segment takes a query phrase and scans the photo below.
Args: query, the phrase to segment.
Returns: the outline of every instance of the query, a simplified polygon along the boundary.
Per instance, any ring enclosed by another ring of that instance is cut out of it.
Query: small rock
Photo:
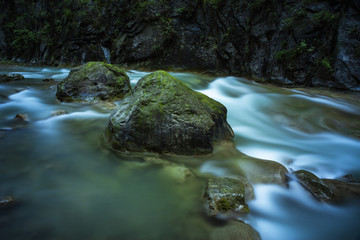
[[[65,110],[55,110],[51,112],[51,115],[52,117],[62,115],[67,114],[69,113]]]
[[[226,226],[220,227],[215,229],[210,236],[210,240],[261,240],[261,238],[258,232],[249,225],[243,222],[239,221],[232,221],[225,225]]]
[[[42,81],[44,82],[51,83],[55,82],[55,80],[50,78],[48,79],[43,79]]]
[[[216,216],[224,219],[233,218],[237,216],[249,213],[249,209],[246,203],[246,200],[253,198],[253,189],[249,182],[244,179],[240,180],[231,178],[223,177],[218,177],[214,178],[211,178],[207,181],[203,198],[205,205],[206,212],[208,216]]]
[[[300,170],[293,173],[299,183],[307,190],[317,199],[321,201],[326,202],[330,201],[334,197],[334,193],[333,192],[327,184],[315,175],[310,172],[304,170]]]
[[[16,74],[0,74],[0,82],[3,82],[16,81],[24,79],[24,78],[25,77],[20,74],[14,73]]]
[[[0,198],[0,208],[9,208],[14,206],[15,204],[16,206],[16,200],[11,196],[7,196],[3,198]]]
[[[27,114],[16,114],[15,119],[20,119],[21,120],[28,121],[29,119]]]

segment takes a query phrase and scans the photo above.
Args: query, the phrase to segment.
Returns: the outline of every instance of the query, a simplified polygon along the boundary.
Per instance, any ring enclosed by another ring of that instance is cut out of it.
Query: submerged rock
[[[41,80],[44,82],[50,83],[54,83],[55,81],[55,80],[51,78],[49,78]]]
[[[245,173],[246,177],[254,184],[258,183],[269,184],[278,184],[283,186],[287,186],[288,181],[287,176],[288,172],[285,166],[277,162],[272,161],[253,158],[248,158],[247,156],[242,158],[239,162],[240,166]]]
[[[23,120],[24,121],[28,121],[29,119],[28,115],[26,114],[16,114],[15,119]]]
[[[182,82],[163,71],[158,71],[142,78],[138,83],[134,90],[133,94],[124,100],[121,105],[110,117],[106,133],[107,137],[114,148],[121,151],[130,151],[141,152],[145,151],[161,153],[169,153],[185,155],[196,155],[212,153],[214,144],[221,141],[232,141],[234,135],[232,130],[226,120],[227,109],[220,103],[200,93],[194,91],[187,86]]]
[[[16,74],[0,74],[0,82],[3,82],[16,81],[24,79],[24,76],[20,75],[22,74],[18,74],[14,73]]]
[[[234,216],[245,214],[249,213],[249,209],[245,200],[252,199],[254,195],[252,186],[245,179],[241,180],[231,178],[223,177],[217,177],[208,179],[205,188],[203,199],[205,206],[206,212],[208,216],[218,216],[221,218],[230,218]]]
[[[293,173],[297,179],[300,184],[306,189],[317,199],[321,201],[327,202],[333,199],[334,194],[333,192],[327,184],[315,175],[310,172],[304,170],[300,170]]]
[[[95,102],[108,99],[121,98],[131,91],[131,88],[129,78],[123,70],[113,65],[101,62],[90,62],[80,67],[72,70],[67,78],[60,82],[57,87],[56,97],[61,101],[76,101]]]
[[[53,117],[62,115],[67,114],[68,114],[68,111],[64,110],[55,110],[51,112],[51,116]]]
[[[99,101],[95,106],[95,107],[104,112],[110,112],[114,111],[117,107],[117,104],[113,102],[109,101]]]
[[[243,222],[239,221],[231,221],[230,223],[225,225],[226,226],[220,227],[215,229],[210,236],[210,240],[260,240],[261,238],[258,232],[255,230],[249,225]]]
[[[194,177],[195,177],[194,173],[188,168],[185,166],[183,166],[175,164],[169,164],[166,166],[164,166],[162,170],[164,174],[176,182],[182,184]]]

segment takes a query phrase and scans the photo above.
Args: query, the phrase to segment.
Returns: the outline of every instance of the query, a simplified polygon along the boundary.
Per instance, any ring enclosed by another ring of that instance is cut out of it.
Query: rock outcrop
[[[61,101],[69,102],[74,101],[97,102],[100,100],[104,100],[121,98],[132,90],[131,89],[129,78],[123,70],[113,65],[101,62],[90,62],[80,67],[72,70],[69,75],[69,76],[58,84],[57,88],[56,97]]]
[[[133,67],[160,68],[170,67],[201,70],[246,76],[263,81],[284,85],[300,85],[328,87],[342,89],[356,89],[360,87],[360,72],[358,67],[360,59],[360,10],[358,1],[354,0],[311,1],[277,0],[239,0],[193,1],[189,0],[149,1],[130,0],[99,2],[95,1],[61,1],[48,4],[43,1],[38,0],[33,4],[25,2],[4,3],[0,12],[5,15],[0,21],[0,49],[5,57],[27,62],[57,65],[62,64],[78,64],[96,60],[126,64]],[[57,13],[58,9],[66,9],[66,15]]]
[[[222,104],[200,93],[194,91],[187,86],[182,82],[163,71],[158,71],[141,78],[135,88],[131,96],[124,99],[120,106],[110,117],[107,129],[106,134],[112,146],[117,150],[124,151],[142,152],[144,151],[185,155],[199,155],[212,153],[214,144],[221,141],[232,141],[234,135],[232,130],[226,120],[227,110]]]

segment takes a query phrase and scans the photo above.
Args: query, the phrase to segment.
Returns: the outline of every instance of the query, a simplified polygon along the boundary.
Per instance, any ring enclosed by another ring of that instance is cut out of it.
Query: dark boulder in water
[[[23,80],[24,78],[25,77],[20,74],[16,74],[16,73],[14,74],[0,74],[0,82],[7,82],[14,81]]]
[[[100,100],[114,99],[121,98],[131,91],[131,88],[129,78],[125,72],[119,68],[113,65],[101,62],[90,62],[80,67],[72,70],[67,78],[60,82],[57,87],[56,97],[61,101],[69,102],[73,101],[86,102],[96,102]]]
[[[199,155],[212,153],[214,144],[221,141],[232,141],[234,135],[232,130],[226,120],[227,110],[223,105],[205,95],[192,90],[182,82],[163,71],[158,71],[142,78],[138,83],[134,90],[133,94],[125,99],[120,106],[110,117],[107,129],[106,134],[112,145],[116,149],[122,151],[128,151],[141,152],[145,151],[161,153],[167,153],[185,155]]]

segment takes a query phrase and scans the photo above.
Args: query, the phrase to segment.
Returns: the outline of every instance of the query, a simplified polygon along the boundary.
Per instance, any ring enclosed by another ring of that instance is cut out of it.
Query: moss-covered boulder
[[[23,80],[24,78],[25,77],[20,74],[16,74],[16,73],[14,74],[0,74],[0,82],[7,82],[14,81]]]
[[[212,153],[214,144],[223,140],[232,141],[233,137],[233,132],[226,120],[227,110],[222,104],[200,93],[194,91],[182,82],[163,71],[157,71],[140,79],[131,96],[127,97],[121,104],[121,105],[110,117],[106,133],[107,137],[114,148],[121,151],[130,151],[141,152],[145,151],[161,153],[167,153],[183,155],[199,155]]]
[[[243,179],[242,180],[224,177],[209,178],[206,184],[203,199],[204,204],[206,212],[208,216],[219,216],[222,218],[230,218],[249,213],[249,209],[245,201],[251,199],[254,197],[253,189],[251,185],[247,180]]]
[[[327,202],[333,199],[334,194],[333,192],[327,184],[322,180],[312,173],[304,170],[298,170],[300,171],[296,171],[293,173],[299,183],[307,190],[317,199],[324,202]]]
[[[119,68],[113,65],[102,62],[90,62],[72,70],[67,78],[60,82],[57,87],[56,97],[61,101],[69,102],[73,101],[88,102],[95,102],[102,100],[121,98],[131,91],[131,88],[129,78],[125,72]]]

